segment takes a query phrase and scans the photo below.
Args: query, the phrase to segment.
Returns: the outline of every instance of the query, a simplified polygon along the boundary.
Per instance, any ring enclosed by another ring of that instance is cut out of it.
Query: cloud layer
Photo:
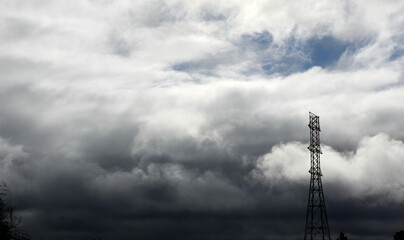
[[[308,129],[308,110],[320,115],[324,153],[322,157],[323,178],[332,235],[346,230],[350,239],[391,235],[402,228],[404,183],[400,174],[404,160],[403,98],[404,30],[403,3],[399,1],[286,1],[231,1],[118,1],[6,1],[0,4],[0,175],[10,188],[9,201],[15,205],[23,219],[22,227],[36,239],[130,239],[299,239],[303,234],[309,176]]]

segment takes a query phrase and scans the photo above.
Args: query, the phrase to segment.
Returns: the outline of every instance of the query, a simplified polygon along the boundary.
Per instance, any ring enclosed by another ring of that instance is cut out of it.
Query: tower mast
[[[323,190],[321,178],[322,174],[320,166],[320,154],[322,154],[320,143],[320,128],[319,117],[314,114],[310,112],[309,115],[310,140],[310,144],[308,148],[310,150],[311,160],[311,166],[309,171],[310,175],[310,180],[309,193],[306,218],[305,233],[304,240],[330,240],[330,236],[327,216],[325,203]]]

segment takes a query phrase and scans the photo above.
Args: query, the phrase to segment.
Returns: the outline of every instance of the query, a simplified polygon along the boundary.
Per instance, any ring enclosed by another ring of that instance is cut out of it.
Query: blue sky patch
[[[267,75],[278,74],[285,76],[297,72],[303,72],[315,66],[319,66],[323,68],[329,68],[334,66],[340,58],[346,51],[353,52],[362,47],[364,43],[357,43],[342,41],[332,36],[327,36],[320,38],[311,38],[305,41],[302,41],[291,36],[284,44],[277,44],[273,42],[273,37],[271,33],[267,31],[262,32],[255,32],[251,34],[242,34],[239,42],[236,43],[241,55],[236,55],[230,54],[226,57],[219,57],[215,56],[197,61],[182,62],[172,65],[171,68],[176,71],[193,72],[197,72],[209,75],[213,75],[216,67],[221,64],[228,64],[233,61],[235,56],[243,58],[245,56],[250,58],[253,57],[253,61],[257,63],[255,66],[251,66],[247,71],[241,73],[247,75],[262,72]],[[254,54],[248,54],[249,52]]]
[[[176,71],[189,72],[197,72],[206,75],[213,75],[215,69],[217,65],[221,64],[221,62],[214,58],[206,58],[208,59],[203,59],[199,61],[187,61],[178,63],[171,66],[171,70],[172,69]]]
[[[310,50],[311,60],[312,66],[320,66],[324,68],[337,62],[341,56],[347,49],[350,45],[350,43],[339,40],[331,36],[327,36],[320,39],[310,39],[307,43],[308,47]]]
[[[324,68],[331,67],[337,62],[345,51],[356,51],[360,46],[354,43],[342,41],[331,36],[327,36],[322,38],[312,38],[305,41],[300,41],[293,37],[289,38],[283,46],[274,45],[272,51],[265,52],[261,59],[261,69],[267,74],[277,74],[286,75],[307,70],[315,66],[320,66]],[[276,57],[272,56],[274,52],[278,53]]]
[[[390,57],[389,60],[392,61],[393,61],[403,56],[404,54],[404,48],[398,49],[400,48],[396,48],[393,53]]]

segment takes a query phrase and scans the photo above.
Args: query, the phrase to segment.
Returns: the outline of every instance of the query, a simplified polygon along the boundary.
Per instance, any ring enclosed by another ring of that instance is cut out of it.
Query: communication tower
[[[319,117],[314,114],[310,112],[309,115],[310,140],[310,144],[308,148],[310,150],[311,160],[311,166],[309,171],[310,175],[309,197],[308,198],[305,232],[304,240],[330,240],[330,235],[325,203],[322,182],[321,180],[322,174],[320,166],[320,154],[322,154],[320,143],[320,131]]]

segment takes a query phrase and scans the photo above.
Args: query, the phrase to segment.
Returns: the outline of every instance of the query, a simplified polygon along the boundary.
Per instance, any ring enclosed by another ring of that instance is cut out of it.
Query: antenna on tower
[[[330,235],[325,203],[323,190],[321,178],[322,174],[320,166],[320,154],[322,154],[320,143],[320,129],[319,116],[309,112],[310,143],[309,147],[311,158],[311,166],[309,171],[310,175],[310,183],[307,210],[304,240],[330,240]]]

